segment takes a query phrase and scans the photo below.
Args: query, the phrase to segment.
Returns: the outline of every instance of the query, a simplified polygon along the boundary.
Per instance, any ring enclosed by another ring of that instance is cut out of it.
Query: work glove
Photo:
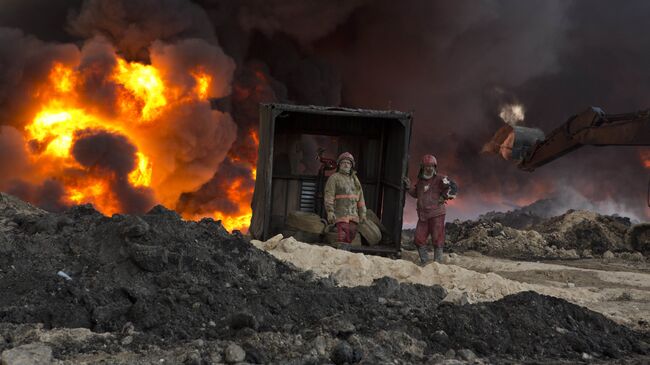
[[[403,183],[405,188],[408,189],[411,187],[411,181],[409,177],[407,176],[406,175],[403,179]]]
[[[335,215],[333,212],[328,212],[327,215],[327,219],[330,224],[333,224],[335,221],[336,220]]]
[[[451,200],[457,197],[458,187],[456,183],[452,180],[447,177],[443,177],[443,184],[448,187],[447,191],[445,194],[445,199],[447,200]]]

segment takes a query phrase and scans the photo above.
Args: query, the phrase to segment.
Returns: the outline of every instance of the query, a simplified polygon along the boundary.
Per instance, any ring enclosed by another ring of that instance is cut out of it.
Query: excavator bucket
[[[507,124],[498,130],[489,142],[484,145],[482,151],[488,153],[498,154],[506,160],[522,161],[530,152],[532,148],[537,142],[545,139],[544,133],[540,130],[536,128],[532,128],[507,125]]]

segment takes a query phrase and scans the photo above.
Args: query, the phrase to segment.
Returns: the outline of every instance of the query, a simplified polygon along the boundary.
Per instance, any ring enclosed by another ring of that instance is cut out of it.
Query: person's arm
[[[406,192],[411,196],[414,198],[417,198],[417,184],[413,185],[412,185],[410,180],[408,177],[404,177],[403,181],[405,186]]]
[[[335,220],[334,207],[335,192],[336,184],[334,174],[328,178],[325,186],[324,193],[324,204],[327,215],[327,219],[329,223],[334,223]]]
[[[359,199],[357,203],[357,207],[360,220],[360,224],[361,223],[366,220],[367,212],[363,190],[360,183],[359,184],[360,190],[359,195]]]

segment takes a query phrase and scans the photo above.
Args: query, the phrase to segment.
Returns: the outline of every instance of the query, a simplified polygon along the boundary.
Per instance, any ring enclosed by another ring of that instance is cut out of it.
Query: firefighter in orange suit
[[[327,180],[324,191],[324,203],[327,214],[327,219],[330,224],[335,224],[338,232],[338,241],[343,243],[342,248],[348,249],[357,232],[357,225],[366,220],[366,207],[362,188],[359,180],[356,175],[354,168],[355,164],[354,157],[348,152],[344,152],[337,158],[337,170]]]
[[[432,155],[424,155],[421,161],[418,179],[415,185],[411,186],[411,181],[407,176],[403,179],[408,192],[411,196],[417,199],[417,206],[418,220],[415,233],[415,242],[420,258],[422,264],[426,264],[429,260],[426,248],[426,242],[429,235],[431,235],[434,248],[434,260],[439,263],[442,261],[443,250],[445,239],[445,216],[446,212],[445,205],[446,201],[455,198],[457,193],[457,187],[456,183],[447,177],[437,173],[437,159]]]

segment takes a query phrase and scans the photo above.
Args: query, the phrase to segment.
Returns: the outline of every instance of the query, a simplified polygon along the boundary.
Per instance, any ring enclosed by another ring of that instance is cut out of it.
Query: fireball
[[[94,64],[52,62],[48,75],[35,89],[30,115],[23,128],[24,138],[33,169],[31,175],[25,178],[35,184],[52,178],[63,186],[63,202],[69,205],[90,203],[103,214],[126,213],[148,209],[157,202],[173,208],[180,194],[196,189],[209,180],[226,154],[235,137],[235,128],[229,115],[211,109],[209,100],[217,90],[229,90],[229,86],[217,86],[217,82],[225,82],[222,71],[207,63],[179,69],[172,63],[145,63],[127,60],[113,53],[114,61]],[[206,216],[219,219],[228,230],[246,230],[250,221],[252,189],[250,181],[255,179],[254,161],[244,161],[250,175],[234,179],[227,190],[216,199],[227,199],[238,208],[236,212],[211,211],[199,214],[179,212],[186,218],[199,219]],[[162,60],[172,45],[160,46],[154,60]],[[256,132],[251,130],[251,145],[258,146]]]

